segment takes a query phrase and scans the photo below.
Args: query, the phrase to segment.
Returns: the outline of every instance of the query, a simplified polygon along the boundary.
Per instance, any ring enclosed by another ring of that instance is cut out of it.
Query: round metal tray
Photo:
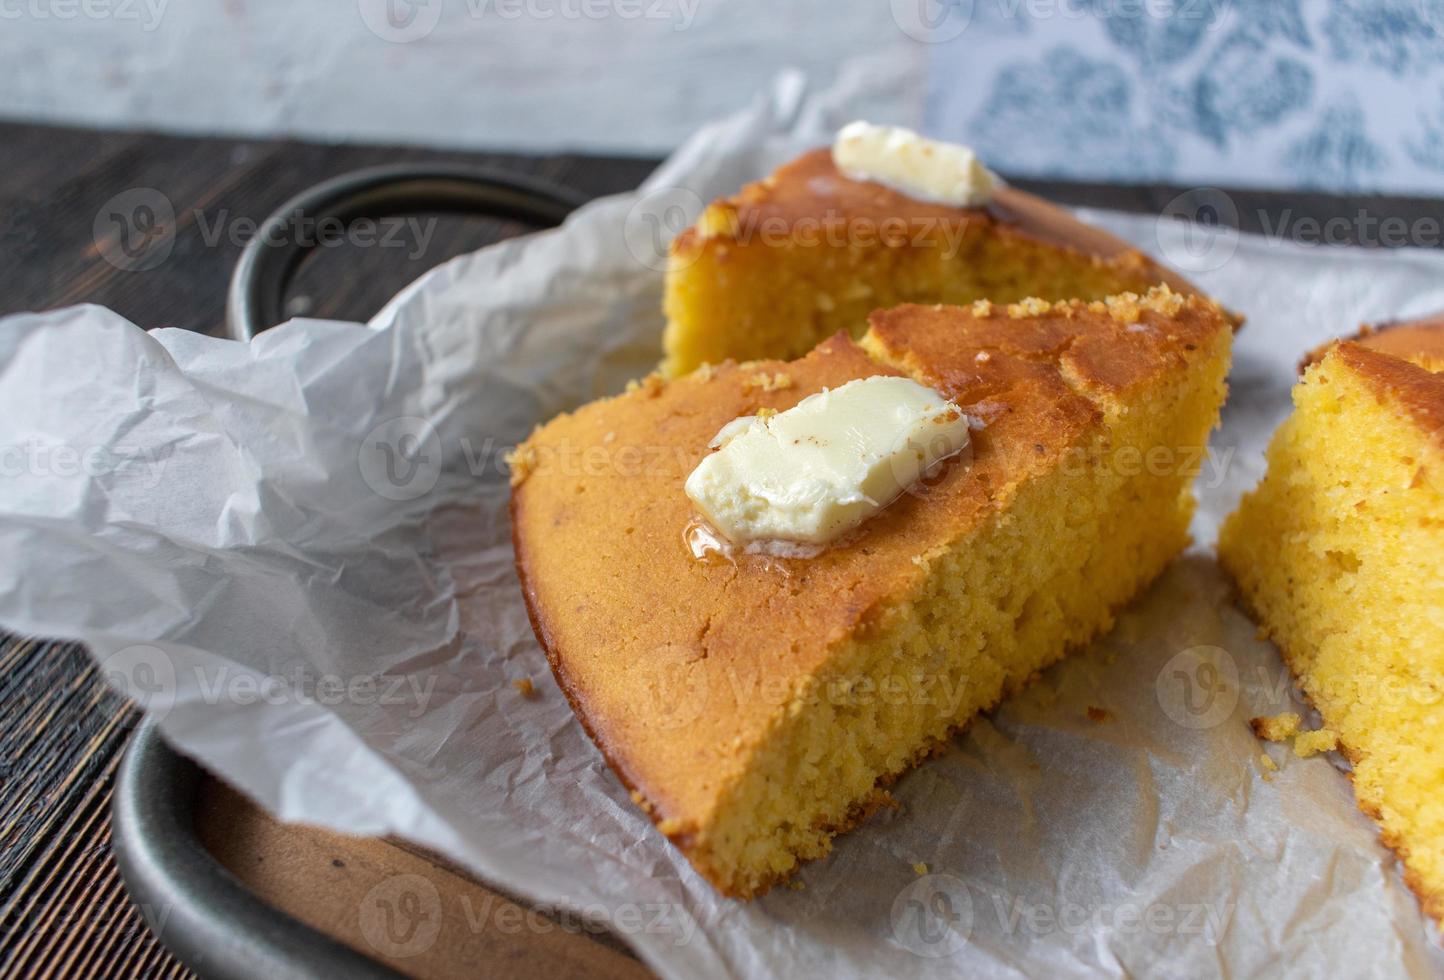
[[[147,722],[134,734],[118,774],[112,805],[113,844],[124,883],[159,941],[197,974],[218,980],[280,980],[345,977],[349,980],[392,980],[402,975],[321,933],[258,898],[208,852],[195,832],[197,793],[204,775],[198,766],[169,747],[155,724]],[[228,296],[228,332],[238,340],[247,340],[281,320],[286,287],[309,250],[291,232],[297,215],[351,221],[404,213],[441,212],[518,220],[547,228],[558,224],[585,199],[567,188],[495,170],[450,164],[407,164],[363,170],[328,180],[293,197],[269,217],[245,249],[233,274]]]
[[[296,980],[345,976],[352,980],[395,980],[402,975],[319,932],[260,900],[206,850],[195,831],[197,793],[203,774],[196,764],[170,749],[156,725],[148,722],[135,733],[120,767],[112,803],[112,842],[124,883],[160,942],[196,973],[217,980]]]

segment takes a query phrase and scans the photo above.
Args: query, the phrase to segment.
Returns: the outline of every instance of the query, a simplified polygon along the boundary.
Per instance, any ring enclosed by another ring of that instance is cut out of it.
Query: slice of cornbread
[[[517,565],[535,630],[575,711],[633,796],[703,875],[730,896],[753,896],[830,848],[832,838],[885,798],[879,789],[970,718],[1112,623],[1113,610],[1143,588],[1185,544],[1193,503],[1189,488],[1224,395],[1232,328],[1214,304],[1159,289],[1144,297],[967,308],[906,306],[874,314],[861,345],[840,334],[794,362],[727,363],[666,383],[655,376],[620,397],[592,403],[539,429],[514,455],[512,514]],[[859,378],[897,372],[937,389],[982,423],[968,458],[955,460],[815,558],[694,557],[685,534],[695,514],[682,486],[720,428],[738,416],[788,409],[809,394]]]
[[[823,148],[806,154],[728,199],[711,203],[697,224],[672,241],[665,287],[664,376],[679,376],[701,364],[733,359],[798,356],[841,329],[859,337],[872,310],[910,302],[964,304],[983,299],[1006,303],[1030,297],[1096,299],[1165,282],[1183,293],[1196,292],[1186,281],[1102,230],[1081,223],[1064,210],[1016,189],[1000,187],[986,207],[964,208],[924,202],[874,182],[850,179],[837,170],[830,150]]]
[[[1267,474],[1220,530],[1219,555],[1250,607],[1353,764],[1353,780],[1360,807],[1381,822],[1384,840],[1403,858],[1407,877],[1431,916],[1444,919],[1444,373],[1444,320],[1381,330],[1330,347],[1313,358],[1293,392],[1295,411],[1277,430],[1269,447]]]

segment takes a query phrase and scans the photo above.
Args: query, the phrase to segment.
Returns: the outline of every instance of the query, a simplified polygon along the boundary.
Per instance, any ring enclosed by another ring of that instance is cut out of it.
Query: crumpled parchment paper
[[[1438,971],[1442,955],[1373,824],[1358,812],[1338,763],[1256,743],[1246,719],[1296,706],[1282,662],[1235,607],[1209,551],[1218,523],[1262,470],[1261,448],[1284,412],[1301,352],[1362,322],[1444,308],[1444,255],[1310,247],[1167,220],[1088,212],[1084,216],[1174,263],[1250,320],[1237,342],[1232,395],[1201,482],[1195,546],[1093,648],[1062,663],[897,785],[901,809],[875,816],[787,887],[749,904],[720,899],[635,809],[571,714],[532,636],[512,568],[503,451],[552,414],[617,389],[656,362],[661,324],[659,247],[711,197],[728,193],[804,147],[826,142],[849,104],[838,92],[809,98],[793,75],[748,110],[699,132],[637,193],[592,202],[558,230],[506,242],[440,267],[404,291],[368,326],[296,319],[245,345],[166,328],[148,333],[99,307],[0,320],[0,623],[13,631],[85,641],[111,681],[160,718],[169,741],[280,816],[358,834],[396,834],[438,851],[506,890],[607,924],[657,971],[670,976],[1406,975]],[[417,951],[383,935],[370,939],[395,956]],[[528,677],[538,696],[526,698],[511,683]]]

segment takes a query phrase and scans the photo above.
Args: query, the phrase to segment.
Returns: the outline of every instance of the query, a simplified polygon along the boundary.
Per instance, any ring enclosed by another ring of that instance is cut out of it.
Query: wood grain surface
[[[144,327],[173,326],[219,335],[227,281],[248,221],[259,221],[294,193],[317,181],[364,166],[407,160],[462,160],[489,164],[551,179],[592,195],[633,188],[656,161],[572,156],[525,157],[451,153],[407,148],[181,138],[0,124],[0,315],[91,302],[109,306]],[[136,720],[134,710],[105,688],[78,647],[14,637],[0,640],[0,977],[167,977],[187,974],[155,941],[123,892],[109,848],[108,801],[119,755]],[[514,225],[475,219],[440,219],[424,248],[392,249],[343,247],[326,250],[303,266],[291,294],[293,310],[316,316],[364,319],[407,282],[444,259],[525,229]],[[96,242],[96,221],[112,197],[139,188],[161,193],[177,214],[174,244],[165,262],[145,271],[127,271],[106,259]],[[1439,201],[1230,192],[1244,230],[1262,230],[1288,209],[1292,218],[1352,217],[1364,210],[1374,220],[1444,215]],[[292,847],[299,861],[336,860],[339,843],[316,832],[281,828],[259,814],[241,831],[214,839],[238,869],[266,848]],[[1181,189],[1022,182],[1018,185],[1067,203],[1158,213]],[[618,952],[595,953],[593,939],[548,932],[558,954],[581,973],[631,974],[636,964]],[[385,865],[380,852],[363,842],[355,860],[366,875]],[[504,958],[494,961],[495,975],[512,975],[515,965]],[[445,887],[474,888],[463,876],[443,877]],[[255,888],[273,887],[277,879],[251,874]],[[472,936],[484,951],[495,936]]]

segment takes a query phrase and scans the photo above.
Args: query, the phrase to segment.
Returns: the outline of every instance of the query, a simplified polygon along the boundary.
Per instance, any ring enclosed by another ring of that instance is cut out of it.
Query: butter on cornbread
[[[1092,300],[1127,291],[1141,293],[1161,282],[1184,294],[1197,291],[1185,280],[1112,235],[1079,221],[1065,210],[1019,190],[989,182],[953,200],[895,184],[883,173],[874,181],[838,165],[835,155],[845,140],[837,147],[810,151],[731,197],[711,203],[696,224],[672,241],[665,286],[664,374],[677,377],[701,365],[730,359],[797,357],[840,330],[859,336],[871,311],[904,303],[970,304],[981,299],[1004,305],[1031,297]],[[896,165],[930,159],[938,163],[969,152],[964,148],[925,141],[886,163]],[[946,167],[934,166],[929,176],[946,188]],[[957,179],[967,179],[969,169],[957,166]]]
[[[1367,328],[1355,338],[1312,353],[1292,394],[1295,408],[1270,441],[1267,474],[1220,530],[1219,557],[1239,586],[1241,597],[1281,653],[1326,725],[1300,750],[1338,749],[1351,760],[1358,805],[1381,824],[1383,840],[1396,851],[1427,913],[1444,922],[1444,321],[1443,317],[1375,330]]]
[[[516,452],[512,513],[517,566],[534,627],[563,692],[634,799],[703,876],[729,896],[754,897],[831,848],[833,838],[887,799],[882,788],[978,713],[1111,624],[1114,610],[1146,586],[1184,545],[1194,502],[1188,488],[1223,398],[1231,339],[1231,323],[1212,302],[1158,289],[1092,303],[1035,301],[986,307],[905,306],[875,313],[860,342],[839,333],[796,361],[722,365],[667,382],[656,379],[552,420]],[[812,558],[694,556],[685,536],[696,515],[683,487],[717,433],[736,418],[786,411],[811,394],[877,375],[905,375],[935,390],[979,421],[969,450]],[[752,383],[757,376],[787,378],[786,385]]]

